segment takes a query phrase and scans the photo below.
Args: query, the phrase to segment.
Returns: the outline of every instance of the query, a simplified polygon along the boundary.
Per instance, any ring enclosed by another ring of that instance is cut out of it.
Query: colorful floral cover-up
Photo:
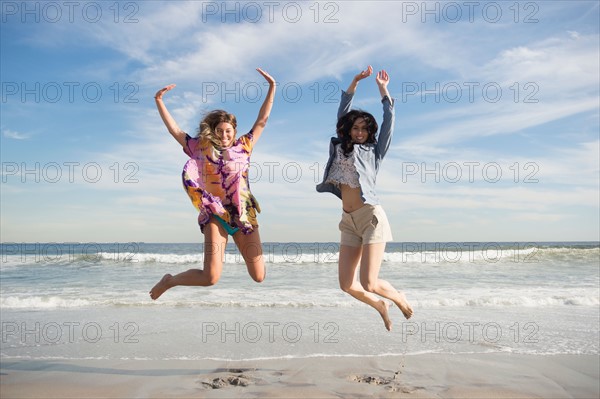
[[[191,159],[185,164],[182,174],[183,185],[193,204],[199,212],[198,222],[202,231],[205,225],[209,222],[211,215],[217,215],[233,227],[237,227],[245,234],[249,234],[258,226],[256,214],[260,212],[259,204],[250,191],[248,176],[250,158],[254,143],[252,131],[237,139],[231,147],[219,150],[208,140],[187,136],[184,151]]]

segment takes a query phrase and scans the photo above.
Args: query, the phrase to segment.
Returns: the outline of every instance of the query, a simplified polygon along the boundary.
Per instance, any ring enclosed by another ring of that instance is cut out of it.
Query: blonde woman
[[[175,84],[164,87],[156,93],[155,98],[159,113],[169,132],[181,146],[190,159],[185,165],[182,176],[184,188],[198,211],[198,223],[204,235],[204,262],[203,269],[192,269],[175,275],[167,274],[150,290],[150,297],[155,300],[167,290],[175,286],[210,286],[217,283],[221,274],[226,244],[230,234],[243,257],[250,275],[257,282],[262,282],[265,277],[265,269],[256,215],[260,210],[259,204],[250,191],[248,172],[251,154],[255,144],[264,130],[272,108],[275,92],[275,80],[266,72],[259,68],[257,70],[269,84],[269,89],[252,129],[247,133],[236,139],[237,121],[235,116],[222,110],[216,110],[207,114],[200,123],[197,136],[193,138],[180,129],[163,102],[163,95],[174,88]]]

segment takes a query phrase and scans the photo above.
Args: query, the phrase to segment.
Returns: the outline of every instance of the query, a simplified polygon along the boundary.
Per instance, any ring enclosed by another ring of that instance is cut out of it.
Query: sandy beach
[[[291,265],[283,255],[269,260],[269,278],[259,286],[248,278],[246,266],[231,254],[225,276],[215,288],[180,287],[169,291],[157,301],[148,299],[148,289],[168,270],[182,270],[196,264],[197,247],[186,244],[145,244],[137,262],[123,264],[99,255],[95,264],[78,258],[66,263],[26,263],[14,256],[2,265],[0,376],[0,398],[9,398],[361,398],[365,397],[452,398],[599,398],[600,392],[598,317],[598,244],[547,244],[536,247],[536,262],[515,262],[515,253],[525,256],[522,247],[507,243],[498,262],[487,262],[475,247],[454,263],[423,262],[419,253],[406,261],[402,243],[388,245],[382,274],[406,288],[416,314],[406,321],[398,309],[391,309],[392,331],[386,331],[378,313],[341,291],[337,285],[336,250],[332,250],[322,259],[314,259],[310,244],[297,244],[304,256]],[[427,256],[440,255],[425,248]]]
[[[599,380],[599,358],[594,355],[567,355],[545,356],[494,353],[490,354],[457,355],[435,354],[377,357],[334,357],[243,361],[183,360],[150,361],[142,360],[35,360],[3,359],[1,366],[0,391],[1,398],[182,398],[195,397],[218,398],[242,397],[257,398],[356,398],[367,397],[434,398],[597,398],[600,393]]]

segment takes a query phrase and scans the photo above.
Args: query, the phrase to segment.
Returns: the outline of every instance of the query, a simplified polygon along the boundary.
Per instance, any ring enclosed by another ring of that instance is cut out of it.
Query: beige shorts
[[[365,244],[383,243],[394,240],[393,239],[388,219],[383,209],[380,205],[375,205],[365,204],[362,208],[350,213],[343,212],[341,221],[338,226],[341,232],[341,245],[345,245],[353,247],[359,247]]]

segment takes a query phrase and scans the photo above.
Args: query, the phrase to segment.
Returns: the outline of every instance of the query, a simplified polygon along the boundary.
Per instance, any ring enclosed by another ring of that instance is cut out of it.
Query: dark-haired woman
[[[341,234],[339,257],[339,281],[341,289],[357,299],[375,308],[380,314],[387,329],[391,330],[392,324],[388,313],[389,303],[374,294],[390,299],[397,305],[407,319],[412,316],[413,311],[404,294],[398,291],[388,282],[379,278],[379,272],[387,242],[392,240],[391,230],[386,216],[375,191],[376,175],[391,142],[394,122],[394,104],[388,91],[389,76],[384,69],[377,74],[376,82],[381,94],[384,114],[380,132],[377,138],[378,125],[374,117],[369,113],[358,110],[351,110],[352,100],[359,82],[372,74],[372,67],[370,67],[356,75],[347,90],[343,93],[338,111],[337,136],[331,139],[329,157],[325,170],[323,182],[316,187],[318,192],[332,192],[342,200],[343,213],[339,227]],[[356,270],[360,263],[359,281],[356,280]]]
[[[198,211],[198,223],[204,235],[204,262],[203,269],[191,269],[176,275],[166,274],[150,291],[151,298],[155,300],[167,290],[175,286],[213,286],[220,278],[228,235],[232,236],[245,261],[250,276],[257,282],[262,282],[265,276],[265,270],[256,214],[260,209],[258,203],[250,191],[248,173],[252,149],[262,133],[272,108],[275,92],[275,80],[263,70],[257,69],[269,84],[269,89],[252,129],[246,134],[236,139],[237,123],[235,116],[221,110],[212,111],[203,118],[198,129],[198,135],[193,138],[180,129],[162,101],[162,96],[176,85],[167,86],[156,92],[155,99],[159,113],[168,130],[190,158],[184,167],[182,178],[184,187],[193,204]]]

